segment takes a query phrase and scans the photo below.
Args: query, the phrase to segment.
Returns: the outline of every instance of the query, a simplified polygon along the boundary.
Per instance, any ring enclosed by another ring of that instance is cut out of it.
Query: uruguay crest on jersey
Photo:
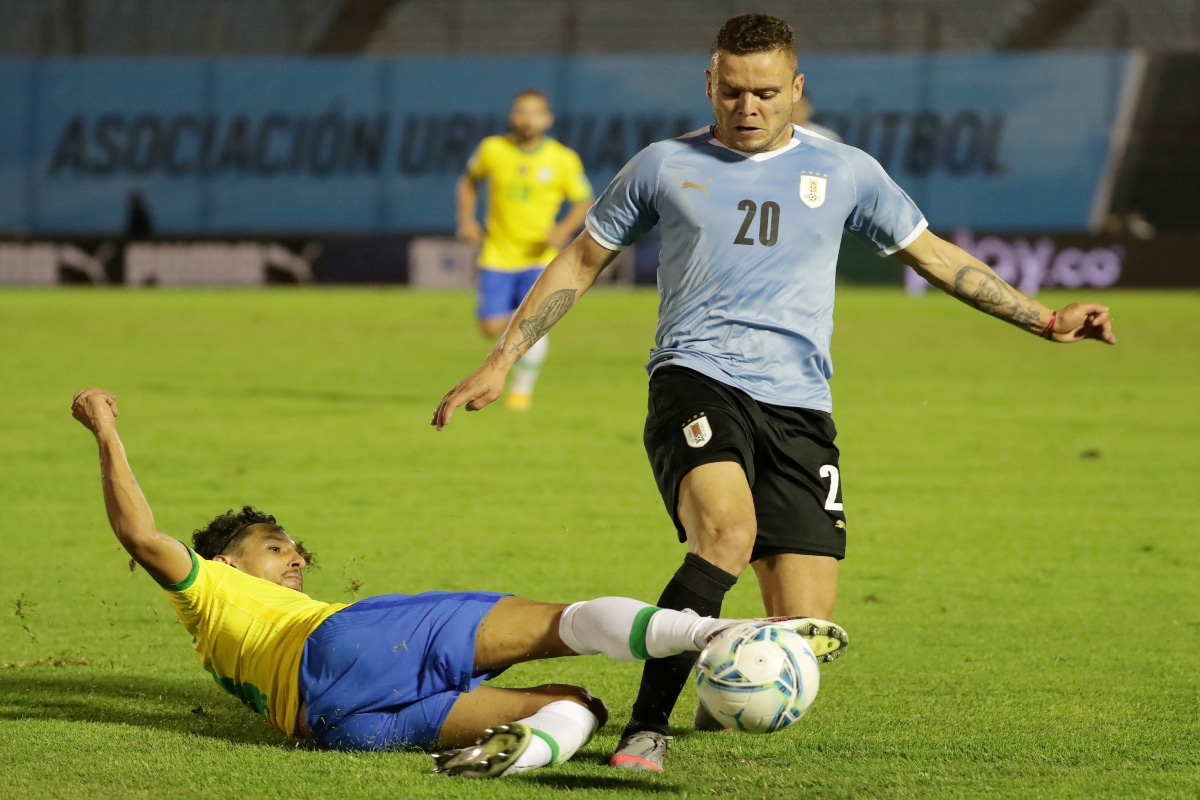
[[[813,209],[820,207],[825,202],[827,178],[811,174],[802,174],[800,178],[799,195],[803,203]]]

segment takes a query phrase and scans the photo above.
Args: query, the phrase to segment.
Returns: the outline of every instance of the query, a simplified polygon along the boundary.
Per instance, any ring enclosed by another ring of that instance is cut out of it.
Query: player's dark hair
[[[728,19],[720,29],[712,45],[710,56],[711,63],[715,66],[721,52],[737,55],[782,50],[795,61],[796,53],[794,31],[788,23],[773,16],[762,14],[745,14]]]
[[[203,528],[194,531],[192,538],[193,548],[198,555],[211,560],[214,556],[222,554],[232,546],[238,544],[249,526],[262,523],[277,525],[275,517],[259,511],[251,506],[245,505],[241,511],[235,513],[232,509],[214,519]]]
[[[205,527],[194,532],[192,537],[193,549],[198,555],[208,560],[232,550],[236,551],[250,526],[257,524],[269,524],[281,529],[273,515],[266,514],[246,504],[239,513],[230,510],[214,519]],[[297,550],[309,565],[313,565],[313,555],[306,550],[302,543],[297,543]]]
[[[537,88],[528,87],[519,91],[513,95],[512,102],[514,103],[518,100],[525,97],[533,97],[541,99],[549,108],[549,99],[545,92]]]

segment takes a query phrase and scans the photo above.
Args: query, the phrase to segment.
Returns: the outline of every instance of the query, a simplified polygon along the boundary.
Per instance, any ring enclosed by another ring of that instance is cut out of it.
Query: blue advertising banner
[[[612,57],[324,59],[104,59],[0,62],[0,181],[0,232],[29,235],[110,234],[123,229],[126,199],[135,191],[144,196],[160,235],[208,236],[304,233],[407,233],[452,231],[454,182],[479,138],[505,129],[509,98],[521,88],[538,87],[549,93],[556,113],[555,137],[579,151],[598,191],[641,146],[709,124],[712,115],[704,91],[705,56]],[[993,230],[1085,230],[1093,223],[1131,92],[1136,89],[1136,57],[1126,52],[1034,55],[848,55],[803,57],[801,64],[821,122],[876,157],[915,199],[936,228],[975,227]]]

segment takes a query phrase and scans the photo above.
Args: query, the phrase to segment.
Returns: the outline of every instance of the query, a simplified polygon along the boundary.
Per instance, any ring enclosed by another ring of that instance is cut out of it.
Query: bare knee
[[[837,595],[839,564],[834,557],[796,554],[780,554],[757,560],[753,565],[759,582],[766,612],[770,616],[811,616],[826,619],[832,618]]]
[[[739,575],[748,563],[752,552],[756,531],[753,522],[736,522],[703,526],[694,531],[687,530],[689,549],[696,553],[706,561],[733,575]]]

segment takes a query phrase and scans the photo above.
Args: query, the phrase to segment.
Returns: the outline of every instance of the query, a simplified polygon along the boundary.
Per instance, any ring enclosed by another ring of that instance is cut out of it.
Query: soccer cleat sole
[[[778,617],[764,620],[792,629],[805,638],[818,661],[831,662],[840,657],[848,646],[848,634],[837,624],[826,620],[804,617]]]
[[[474,745],[464,748],[432,753],[435,773],[467,778],[495,778],[504,775],[527,749],[533,736],[531,729],[523,723],[511,723],[486,730],[484,735]]]
[[[616,754],[610,760],[609,765],[630,771],[650,771],[662,774],[663,766],[646,759],[635,756]]]

